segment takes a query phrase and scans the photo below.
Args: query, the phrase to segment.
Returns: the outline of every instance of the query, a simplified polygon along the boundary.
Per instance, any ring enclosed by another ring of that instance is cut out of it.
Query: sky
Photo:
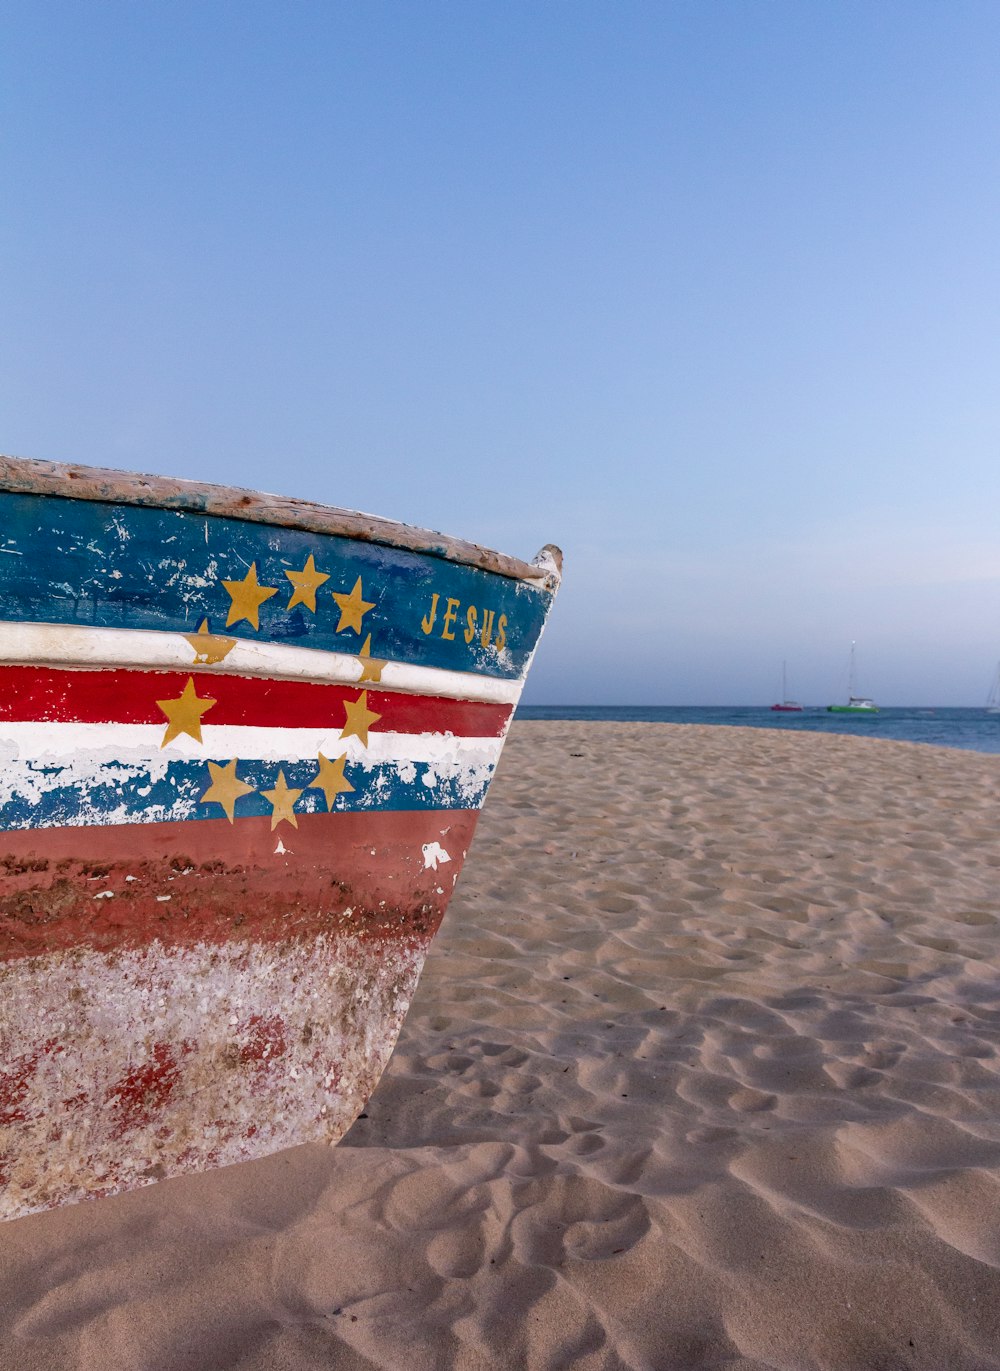
[[[981,705],[1000,653],[1000,6],[989,2],[765,0],[273,0],[104,0],[99,4],[7,0],[0,24],[0,452],[240,485],[362,510],[451,533],[529,559],[549,541],[565,550],[564,582],[523,696],[531,704],[767,704],[777,698],[786,661],[789,694],[811,705],[845,697],[850,643],[857,641],[857,688],[882,704]]]

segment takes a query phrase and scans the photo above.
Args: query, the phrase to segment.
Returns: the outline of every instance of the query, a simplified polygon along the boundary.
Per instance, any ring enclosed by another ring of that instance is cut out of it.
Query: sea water
[[[767,706],[684,707],[662,706],[521,706],[517,710],[517,719],[700,724],[759,727],[797,732],[822,732],[923,743],[985,753],[1000,753],[1000,714],[989,714],[982,708],[927,708],[881,707],[878,713],[859,715],[831,714],[824,707],[804,708],[801,713],[772,712]]]

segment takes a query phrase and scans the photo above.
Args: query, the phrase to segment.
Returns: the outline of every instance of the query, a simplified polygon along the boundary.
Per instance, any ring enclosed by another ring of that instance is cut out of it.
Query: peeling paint
[[[33,1021],[40,1050],[5,1058],[0,1074],[0,1170],[7,1178],[0,1192],[0,1218],[13,1218],[84,1197],[112,1194],[159,1178],[224,1165],[305,1141],[336,1142],[360,1112],[388,1059],[415,987],[427,943],[374,947],[349,934],[260,949],[256,944],[168,949],[156,944],[137,953],[67,953],[0,968],[0,986],[11,1021]],[[319,975],[325,982],[322,1012],[317,1012],[314,991]]]
[[[559,556],[545,550],[533,564],[367,515],[201,485],[0,458],[4,534],[0,570],[0,1066],[0,1218],[9,1218],[318,1140],[336,1142],[364,1106],[391,1052],[429,945],[453,889],[561,571]]]
[[[449,854],[437,841],[430,843],[424,844],[422,848],[423,859],[425,868],[437,869],[440,864],[450,862],[451,858]]]

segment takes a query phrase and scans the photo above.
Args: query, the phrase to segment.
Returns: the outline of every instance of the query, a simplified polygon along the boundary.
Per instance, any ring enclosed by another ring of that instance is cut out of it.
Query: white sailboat
[[[856,695],[855,676],[855,642],[851,642],[848,693],[848,700],[846,704],[832,704],[827,707],[828,712],[859,714],[869,714],[878,713],[878,708],[872,699]]]
[[[1000,665],[999,663],[986,701],[985,709],[987,713],[996,714],[1000,714]]]

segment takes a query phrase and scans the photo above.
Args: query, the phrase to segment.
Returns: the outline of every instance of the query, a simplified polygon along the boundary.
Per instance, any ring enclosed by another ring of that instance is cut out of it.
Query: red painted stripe
[[[331,933],[396,942],[427,939],[436,931],[472,837],[479,811],[448,811],[307,814],[298,816],[298,829],[282,822],[274,833],[267,818],[114,827],[18,831],[4,834],[0,873],[0,963],[72,948],[131,949],[159,941],[168,946],[238,942],[277,942]],[[437,842],[451,858],[437,870],[424,864],[422,845]]]
[[[202,716],[202,724],[340,728],[346,722],[344,703],[357,701],[362,687],[261,679],[214,672],[169,672],[126,670],[86,670],[25,666],[0,666],[0,721],[165,724],[167,718],[156,702],[179,698],[189,679],[194,680],[197,697],[216,701]],[[370,730],[408,733],[447,732],[460,737],[500,737],[512,710],[510,706],[368,689],[368,708],[381,716]]]

